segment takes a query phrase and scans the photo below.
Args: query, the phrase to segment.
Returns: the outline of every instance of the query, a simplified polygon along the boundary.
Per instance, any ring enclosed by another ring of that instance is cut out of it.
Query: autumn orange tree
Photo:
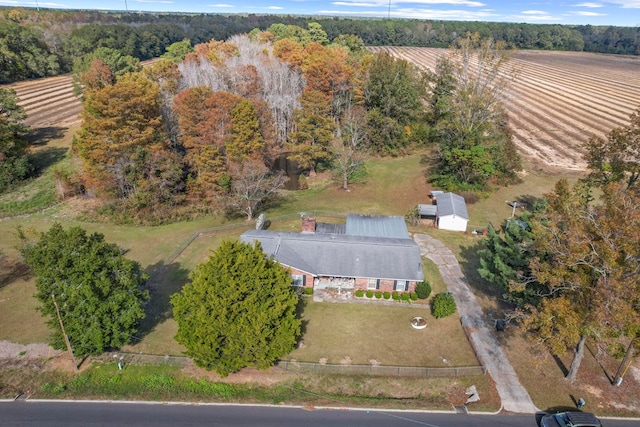
[[[600,200],[593,201],[589,187],[580,182],[572,188],[563,180],[557,183],[554,191],[546,196],[548,204],[544,217],[533,222],[536,255],[530,263],[532,275],[538,283],[547,286],[539,305],[526,307],[525,325],[534,332],[539,342],[547,346],[554,354],[563,355],[569,347],[576,349],[566,379],[575,381],[583,357],[586,338],[601,339],[608,336],[637,336],[640,326],[640,193],[628,190],[616,183],[604,186]]]
[[[82,112],[83,124],[73,145],[73,149],[83,161],[85,182],[89,190],[124,199],[135,199],[137,203],[145,206],[154,201],[161,201],[179,191],[182,174],[178,157],[169,150],[160,112],[159,86],[141,73],[128,73],[118,78],[115,83],[96,90],[86,92],[86,98]],[[152,194],[157,190],[164,194]]]

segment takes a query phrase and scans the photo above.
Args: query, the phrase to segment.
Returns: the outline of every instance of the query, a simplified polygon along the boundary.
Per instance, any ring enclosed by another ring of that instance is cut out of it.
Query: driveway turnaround
[[[432,260],[437,266],[449,290],[455,300],[462,324],[481,362],[486,368],[494,381],[502,403],[502,409],[509,412],[520,413],[534,413],[538,411],[525,388],[521,384],[513,368],[502,349],[493,331],[493,325],[489,326],[483,313],[462,272],[455,256],[442,242],[428,235],[422,234],[415,234],[414,239],[420,247],[422,255]]]

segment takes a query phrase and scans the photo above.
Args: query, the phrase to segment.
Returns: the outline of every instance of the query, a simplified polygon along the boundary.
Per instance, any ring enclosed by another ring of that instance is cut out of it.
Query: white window
[[[378,279],[369,278],[368,281],[367,285],[367,289],[378,289]]]
[[[395,286],[395,290],[398,291],[405,291],[406,287],[406,281],[404,280],[396,280]]]
[[[305,285],[305,276],[300,274],[292,274],[293,286],[297,286],[301,287]]]

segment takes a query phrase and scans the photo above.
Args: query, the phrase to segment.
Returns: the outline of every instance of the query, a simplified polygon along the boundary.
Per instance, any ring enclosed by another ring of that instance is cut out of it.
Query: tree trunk
[[[343,190],[347,191],[349,190],[348,185],[348,175],[345,173],[343,173],[343,184],[342,186]]]
[[[569,371],[566,377],[567,380],[573,383],[575,380],[584,355],[584,347],[586,339],[586,335],[582,335],[577,345],[572,362],[571,363]]]

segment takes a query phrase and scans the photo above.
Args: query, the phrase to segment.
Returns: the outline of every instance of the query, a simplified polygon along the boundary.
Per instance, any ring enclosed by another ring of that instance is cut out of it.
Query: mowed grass
[[[303,313],[303,328],[302,345],[287,356],[287,359],[308,362],[318,362],[322,359],[331,365],[341,363],[367,365],[377,363],[382,365],[443,367],[454,366],[477,366],[478,362],[462,330],[457,315],[441,319],[432,318],[428,307],[415,305],[387,306],[373,304],[351,304],[316,302],[306,298]],[[428,322],[427,328],[422,330],[411,328],[410,321],[413,316],[423,316]]]
[[[304,346],[296,350],[288,357],[311,362],[327,357],[329,363],[339,363],[348,356],[352,363],[369,364],[371,360],[390,365],[462,366],[476,364],[475,358],[460,327],[457,315],[437,321],[431,317],[427,308],[378,306],[318,303],[308,305],[304,313],[305,327]],[[160,354],[179,354],[185,350],[173,340],[178,325],[170,318],[169,296],[187,282],[189,272],[198,264],[206,260],[222,239],[236,237],[251,225],[239,219],[237,229],[199,235],[167,266],[167,258],[183,249],[195,232],[229,224],[224,218],[214,217],[153,227],[115,225],[77,221],[69,210],[70,202],[64,202],[39,213],[0,221],[0,250],[18,260],[16,226],[45,232],[55,221],[66,227],[77,225],[90,231],[103,233],[107,241],[116,243],[127,251],[127,256],[140,262],[145,269],[159,278],[155,297],[162,312],[148,324],[148,328],[131,342],[130,351]],[[300,222],[299,213],[328,212],[404,215],[410,207],[419,203],[430,203],[427,195],[431,188],[424,175],[424,166],[420,163],[422,152],[403,158],[374,159],[368,162],[368,174],[364,180],[353,185],[348,193],[323,175],[310,180],[310,189],[289,194],[283,202],[266,212],[272,229],[299,231]],[[33,277],[11,278],[0,289],[0,338],[23,343],[45,341],[49,333],[35,308]],[[511,209],[504,201],[524,196],[539,197],[551,190],[560,176],[533,170],[521,184],[504,188],[468,206],[471,219],[469,229],[485,227],[490,222],[497,226],[511,215]],[[481,237],[470,234],[443,231],[420,225],[411,231],[428,233],[443,241],[457,256],[485,312],[503,309],[496,299],[498,293],[477,277],[477,250]],[[432,285],[434,293],[445,291],[446,286],[433,263],[424,259],[425,276]],[[429,323],[427,329],[419,331],[410,328],[409,319],[417,314],[426,317]],[[523,357],[512,361],[518,372],[527,370],[532,358]],[[319,215],[319,220],[342,222],[342,218]],[[528,354],[527,345],[513,341],[512,345],[519,347],[524,355]]]
[[[46,231],[53,223],[60,222],[64,227],[80,226],[91,232],[103,233],[107,241],[116,243],[127,251],[126,256],[139,262],[148,273],[161,273],[155,297],[161,313],[150,313],[154,317],[160,315],[159,319],[147,319],[143,342],[133,339],[137,349],[147,342],[149,351],[177,354],[183,350],[173,342],[173,334],[176,329],[170,318],[169,296],[181,288],[194,266],[204,261],[223,238],[235,238],[251,225],[242,220],[237,221],[239,228],[217,233],[202,233],[170,265],[166,265],[167,258],[183,248],[194,232],[229,224],[224,218],[216,217],[152,227],[118,225],[76,221],[70,212],[69,201],[39,213],[0,221],[0,250],[15,259],[20,259],[16,249],[19,244],[16,234],[17,227],[38,232]],[[271,229],[299,231],[300,223],[298,213],[318,210],[344,213],[348,212],[402,215],[413,205],[428,202],[429,187],[424,176],[424,166],[420,163],[423,152],[411,156],[370,160],[367,164],[368,173],[364,180],[353,185],[348,193],[322,175],[310,180],[310,189],[289,194],[286,200],[276,208],[267,212],[267,219],[273,218]],[[0,318],[14,319],[0,328],[0,339],[17,339],[21,342],[45,340],[48,334],[39,313],[33,310],[37,303],[32,298],[34,287],[32,277],[23,277],[21,281],[12,280],[0,289],[0,311],[11,313]],[[533,184],[523,184],[498,191],[489,197],[469,206],[472,222],[477,218],[491,217],[497,222],[511,213],[504,200],[523,194],[542,194],[552,187],[554,181],[548,177],[531,174],[537,178]],[[443,232],[424,226],[417,228],[419,232],[433,233],[452,249],[459,257],[463,267],[475,266],[474,251],[466,250],[479,242],[479,238],[470,234]],[[425,259],[425,274],[433,285],[433,294],[444,291],[445,286],[434,265]],[[318,217],[329,222],[344,222],[343,218]],[[465,272],[473,273],[474,268],[467,268]],[[290,217],[280,220],[276,219],[284,215]],[[25,301],[15,301],[19,297]]]

